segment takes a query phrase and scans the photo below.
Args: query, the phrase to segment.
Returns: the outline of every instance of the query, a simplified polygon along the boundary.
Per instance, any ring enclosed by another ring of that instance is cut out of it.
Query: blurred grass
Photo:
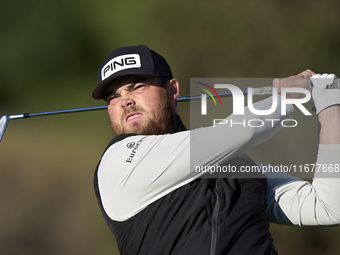
[[[166,57],[181,85],[181,95],[189,95],[189,80],[193,77],[285,77],[309,68],[318,72],[338,73],[340,69],[339,52],[340,35],[337,31],[340,22],[338,1],[260,1],[164,1],[111,1],[103,0],[95,1],[37,0],[29,1],[2,1],[0,12],[1,31],[0,39],[0,115],[72,108],[103,104],[92,99],[91,94],[96,84],[97,70],[108,54],[116,47],[137,44],[146,44]],[[98,112],[70,114],[32,118],[23,120],[11,120],[0,146],[0,200],[1,206],[0,229],[0,245],[2,254],[118,254],[114,240],[102,217],[93,192],[92,179],[94,170],[103,150],[112,136],[107,114],[105,110]],[[312,119],[303,119],[298,115],[299,126],[293,130],[283,129],[273,139],[248,152],[259,162],[273,164],[295,162],[313,163],[316,151],[316,127]],[[340,234],[339,227],[291,227],[272,225],[271,229],[279,254],[337,254],[340,250],[337,240]],[[180,112],[185,123],[189,127],[189,103],[182,103]]]

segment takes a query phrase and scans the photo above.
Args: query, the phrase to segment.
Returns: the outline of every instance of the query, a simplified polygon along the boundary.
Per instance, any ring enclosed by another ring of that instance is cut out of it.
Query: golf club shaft
[[[50,115],[66,113],[78,112],[85,111],[91,111],[96,110],[107,109],[107,105],[103,105],[99,106],[95,106],[78,108],[60,110],[31,113],[26,113],[11,115],[8,116],[9,119],[15,119],[28,118],[37,116]],[[202,95],[196,95],[194,96],[188,96],[180,97],[176,100],[181,101],[188,101],[194,99],[200,99]],[[231,92],[227,92],[223,93],[218,94],[223,97],[232,95]],[[246,94],[248,92],[246,91],[242,91]]]
[[[0,118],[0,141],[1,141],[7,126],[9,119],[17,119],[33,117],[38,116],[50,115],[75,112],[88,111],[107,109],[107,105],[100,105],[102,106],[97,106],[77,108],[61,110],[49,111],[33,113],[27,113],[11,115],[5,115]],[[252,96],[272,95],[273,87],[269,86],[267,87],[263,87],[253,88]],[[179,97],[177,100],[181,102],[186,101],[197,99],[200,99],[202,95],[195,95],[193,96],[189,96]],[[333,82],[333,84],[327,86],[328,89],[340,89],[340,79],[336,78]],[[219,93],[219,96],[222,97],[232,96],[232,92],[226,92],[222,93]],[[248,94],[248,90],[243,90],[242,93],[244,94]]]
[[[28,118],[38,116],[53,115],[57,114],[68,113],[86,111],[91,111],[96,110],[107,109],[107,105],[100,105],[102,106],[98,106],[86,107],[69,109],[61,110],[49,111],[33,113],[26,113],[10,115],[5,115],[1,117],[0,122],[0,141],[1,141],[5,132],[9,120],[16,119]],[[196,95],[198,96],[191,96],[181,97],[176,100],[180,101],[188,101],[192,99],[198,99],[202,96],[200,95]],[[225,93],[221,93],[220,96],[231,96],[232,94],[231,92],[227,92]],[[248,91],[244,91],[245,94]]]
[[[12,115],[9,116],[9,119],[16,119],[33,117],[37,116],[50,115],[57,114],[68,113],[84,111],[91,111],[95,110],[106,109],[107,107],[106,105],[102,105],[100,106],[96,106],[77,108],[61,110],[49,111],[33,113],[27,113]]]
[[[9,119],[15,119],[28,118],[37,116],[50,115],[66,113],[78,112],[85,111],[91,111],[96,110],[107,109],[107,105],[103,105],[99,106],[95,106],[78,108],[67,109],[61,110],[49,111],[33,113],[25,113],[19,114],[9,115]],[[201,95],[195,95],[193,96],[187,96],[180,97],[176,100],[178,101],[187,101],[201,98]],[[263,93],[262,91],[261,95],[264,95],[271,94],[271,87],[262,87],[257,89],[261,89],[265,91],[269,93]],[[223,93],[219,93],[220,96],[223,97],[231,96],[233,94],[230,92],[225,92]],[[241,91],[245,94],[249,92],[246,90]],[[258,95],[256,94],[254,93],[254,95]]]
[[[57,114],[68,113],[84,111],[90,111],[103,109],[107,109],[107,105],[103,105],[99,106],[85,107],[79,108],[67,109],[63,110],[49,111],[34,113],[28,113],[12,115],[9,116],[9,119],[13,119],[26,118],[37,116],[48,115]],[[263,87],[253,88],[253,96],[271,95],[272,93],[272,86],[266,86],[268,87]],[[195,95],[191,96],[186,96],[180,97],[176,100],[182,102],[201,98],[201,95]],[[328,89],[340,89],[340,78],[335,78],[332,84],[327,86]],[[225,97],[232,96],[232,92],[226,92],[222,93],[218,93],[220,97]],[[242,90],[243,94],[248,94],[248,90]]]

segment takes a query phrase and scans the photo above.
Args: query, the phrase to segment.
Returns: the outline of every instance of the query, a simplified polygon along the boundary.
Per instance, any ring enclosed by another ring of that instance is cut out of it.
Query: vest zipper
[[[218,216],[220,208],[220,200],[218,192],[217,193],[218,186],[217,179],[216,181],[214,193],[216,194],[216,201],[213,212],[212,216],[211,229],[211,240],[210,251],[210,255],[215,255],[216,253],[217,234],[218,222]]]

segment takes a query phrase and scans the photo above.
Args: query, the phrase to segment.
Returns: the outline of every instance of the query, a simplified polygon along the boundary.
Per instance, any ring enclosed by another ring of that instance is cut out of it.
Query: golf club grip
[[[251,93],[255,96],[267,95],[271,95],[272,93],[272,86],[266,86],[268,87],[263,87],[253,88],[253,93]],[[336,77],[331,85],[327,85],[326,89],[340,89],[340,79]]]

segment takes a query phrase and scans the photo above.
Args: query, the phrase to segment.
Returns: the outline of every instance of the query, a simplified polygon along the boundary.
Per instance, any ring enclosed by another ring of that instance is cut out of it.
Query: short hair
[[[167,78],[162,76],[159,76],[160,84],[162,86],[166,87],[167,83],[171,80]]]

